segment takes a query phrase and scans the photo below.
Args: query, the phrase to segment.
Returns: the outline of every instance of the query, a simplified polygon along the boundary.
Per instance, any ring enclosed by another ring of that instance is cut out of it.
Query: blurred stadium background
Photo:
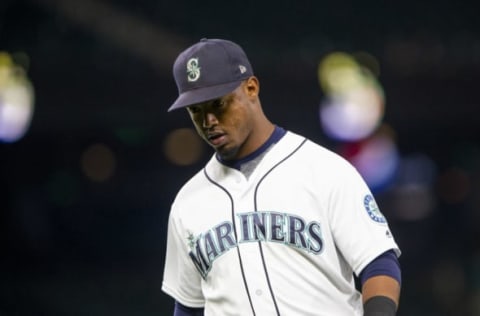
[[[177,94],[170,70],[177,52],[204,37],[228,38],[243,45],[261,82],[261,98],[266,112],[277,124],[305,135],[348,158],[359,169],[375,193],[402,250],[403,288],[399,316],[480,315],[480,111],[478,97],[480,78],[480,23],[473,1],[405,1],[380,4],[373,1],[245,1],[233,3],[228,1],[24,0],[0,0],[0,315],[171,315],[173,301],[160,292],[168,210],[177,190],[212,154],[197,137],[185,112],[165,113]]]

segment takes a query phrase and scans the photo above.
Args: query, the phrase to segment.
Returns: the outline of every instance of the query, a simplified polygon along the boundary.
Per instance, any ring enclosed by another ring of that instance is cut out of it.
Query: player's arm
[[[204,314],[204,309],[202,308],[194,308],[183,305],[177,301],[175,301],[174,315],[172,316],[203,316]]]
[[[380,316],[394,316],[398,307],[400,294],[401,282],[401,271],[397,256],[393,250],[389,250],[375,259],[367,265],[360,275],[364,308],[364,315],[367,316],[375,315]]]

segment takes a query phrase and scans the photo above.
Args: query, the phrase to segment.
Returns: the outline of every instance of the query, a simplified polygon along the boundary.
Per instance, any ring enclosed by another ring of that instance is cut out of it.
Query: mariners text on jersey
[[[237,214],[240,233],[240,239],[238,239],[234,227],[234,223],[227,221],[217,225],[206,232],[195,237],[191,233],[188,237],[191,250],[189,254],[200,274],[205,278],[212,267],[214,260],[232,248],[236,247],[237,243],[256,242],[275,242],[280,243],[312,253],[317,254],[321,253],[323,246],[320,225],[317,221],[307,222],[299,216],[286,213],[267,211],[251,212]]]

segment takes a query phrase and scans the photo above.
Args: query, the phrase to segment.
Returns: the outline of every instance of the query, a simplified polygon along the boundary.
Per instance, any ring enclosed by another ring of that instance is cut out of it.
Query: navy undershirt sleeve
[[[173,316],[203,316],[204,314],[204,308],[196,308],[188,307],[176,301],[175,303],[174,314]]]
[[[380,275],[386,275],[391,277],[397,280],[401,285],[401,274],[400,265],[397,257],[393,249],[385,252],[376,258],[366,266],[360,274],[360,279],[362,286],[366,280],[372,277]]]

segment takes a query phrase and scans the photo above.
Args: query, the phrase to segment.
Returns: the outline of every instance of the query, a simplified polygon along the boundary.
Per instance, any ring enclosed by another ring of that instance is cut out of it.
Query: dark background
[[[378,192],[378,201],[402,250],[403,290],[399,315],[480,315],[480,126],[478,96],[480,77],[480,22],[473,1],[406,1],[385,3],[372,1],[202,1],[0,0],[0,50],[29,57],[18,60],[25,68],[35,90],[35,109],[29,132],[17,142],[0,144],[0,315],[170,315],[173,302],[161,290],[166,229],[169,207],[177,190],[212,154],[208,148],[194,164],[183,166],[169,162],[164,153],[165,136],[176,128],[191,126],[186,112],[165,113],[178,94],[171,75],[171,66],[177,53],[203,37],[229,38],[243,45],[262,84],[261,97],[265,110],[273,121],[327,146],[333,145],[319,126],[317,112],[323,94],[318,83],[316,69],[320,59],[331,51],[357,52],[366,51],[377,58],[381,69],[379,79],[386,94],[386,111],[384,119],[394,130],[399,153],[405,156],[416,154],[428,156],[435,165],[435,177],[430,187],[435,205],[431,213],[417,220],[407,220],[388,211],[392,205],[415,208],[418,202],[407,194],[399,203],[388,189]],[[116,156],[115,173],[105,181],[92,181],[81,172],[81,154],[94,143],[106,144]]]

